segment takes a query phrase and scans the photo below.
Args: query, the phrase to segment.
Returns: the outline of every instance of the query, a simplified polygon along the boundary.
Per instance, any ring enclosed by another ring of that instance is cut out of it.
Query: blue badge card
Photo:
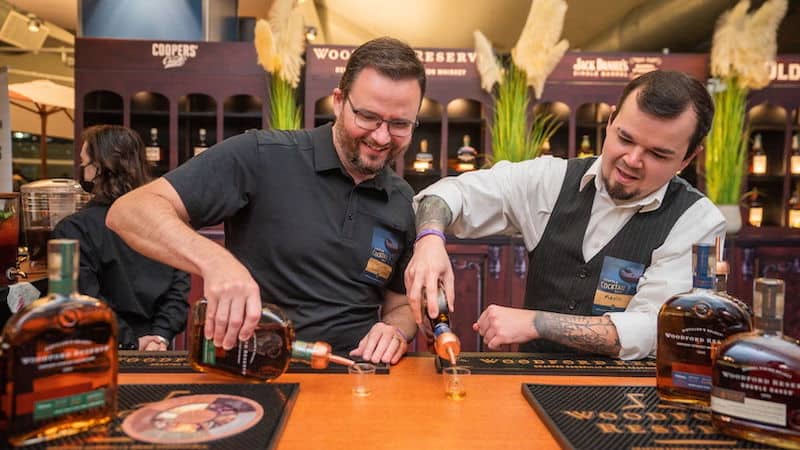
[[[402,248],[401,242],[397,233],[382,227],[374,227],[369,258],[361,276],[374,284],[384,285],[391,276],[394,266],[401,252]]]
[[[609,256],[605,256],[604,259],[594,299],[592,315],[601,315],[608,312],[615,312],[624,311],[636,291],[639,279],[645,270],[643,264]]]

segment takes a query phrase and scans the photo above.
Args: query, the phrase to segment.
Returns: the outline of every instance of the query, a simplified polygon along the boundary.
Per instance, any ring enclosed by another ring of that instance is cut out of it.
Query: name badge
[[[592,315],[602,315],[608,312],[615,312],[624,311],[636,291],[639,279],[643,274],[645,266],[641,263],[608,256],[604,259],[594,299]]]
[[[395,264],[402,250],[398,233],[394,232],[382,227],[374,227],[371,243],[370,255],[361,276],[372,284],[384,285],[391,276]]]

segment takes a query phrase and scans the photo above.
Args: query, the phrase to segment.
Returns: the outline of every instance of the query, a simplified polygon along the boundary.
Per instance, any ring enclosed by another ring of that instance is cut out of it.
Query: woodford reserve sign
[[[467,77],[478,77],[475,65],[475,51],[467,49],[439,49],[421,48],[414,49],[418,57],[424,64],[426,71],[426,76],[431,78],[440,77],[462,78]],[[336,74],[340,75],[344,72],[347,61],[356,47],[344,46],[311,46],[307,52],[307,66],[312,75]]]

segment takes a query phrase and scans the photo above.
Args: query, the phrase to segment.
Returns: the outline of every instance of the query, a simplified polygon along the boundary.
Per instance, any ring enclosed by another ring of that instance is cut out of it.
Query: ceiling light
[[[28,30],[34,33],[39,32],[40,28],[43,24],[42,20],[37,17],[34,13],[27,13],[28,21]]]

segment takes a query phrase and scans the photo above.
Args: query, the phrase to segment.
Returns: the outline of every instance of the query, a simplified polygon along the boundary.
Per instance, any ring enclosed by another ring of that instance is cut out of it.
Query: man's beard
[[[379,162],[362,156],[360,145],[363,141],[364,145],[375,144],[366,138],[351,138],[347,133],[344,127],[337,127],[338,140],[342,148],[343,155],[351,169],[362,175],[369,176],[373,176],[377,174],[404,149],[396,147],[392,141],[384,147],[386,154],[385,158]],[[383,148],[380,146],[372,145],[373,148]]]
[[[612,186],[607,177],[602,177],[602,180],[609,195],[613,200],[622,201],[627,201],[631,200],[635,198],[640,194],[640,190],[636,189],[632,191],[626,191],[624,186],[618,183],[613,185]]]

